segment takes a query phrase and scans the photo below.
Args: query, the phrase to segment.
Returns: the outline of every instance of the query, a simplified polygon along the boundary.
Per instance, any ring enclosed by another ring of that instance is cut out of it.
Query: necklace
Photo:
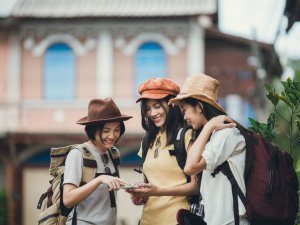
[[[160,136],[159,136],[155,143],[155,144],[154,158],[157,158],[158,157],[159,151],[158,151],[160,146],[161,146]]]

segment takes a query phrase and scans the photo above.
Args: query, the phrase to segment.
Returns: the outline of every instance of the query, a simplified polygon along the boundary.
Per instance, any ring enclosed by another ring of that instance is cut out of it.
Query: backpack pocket
[[[61,215],[60,212],[59,204],[53,204],[53,205],[43,211],[38,217],[38,224],[41,225],[63,225],[66,223],[67,219],[67,217]]]

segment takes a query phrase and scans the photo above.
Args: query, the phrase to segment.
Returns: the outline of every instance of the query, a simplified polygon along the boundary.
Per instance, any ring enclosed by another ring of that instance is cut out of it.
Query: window
[[[135,89],[133,90],[138,90],[139,85],[147,79],[153,77],[166,77],[167,73],[167,58],[165,53],[162,47],[158,44],[154,42],[147,42],[140,46],[135,56]]]
[[[45,54],[44,63],[44,95],[45,99],[73,99],[75,96],[76,85],[75,76],[75,56],[71,48],[65,44],[61,43],[57,43],[50,46],[47,50]]]
[[[254,107],[245,99],[243,99],[238,95],[234,94],[230,94],[225,97],[225,109],[228,115],[235,120],[244,126],[247,127],[251,126],[251,124],[249,120],[249,117],[255,119],[256,119],[256,115]]]

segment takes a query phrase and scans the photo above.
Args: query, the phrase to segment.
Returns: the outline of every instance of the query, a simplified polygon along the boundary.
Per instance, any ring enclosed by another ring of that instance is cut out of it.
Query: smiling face
[[[121,134],[121,126],[120,122],[111,122],[109,123],[105,123],[102,128],[102,129],[97,131],[95,135],[95,139],[96,143],[102,143],[103,147],[105,147],[105,149],[108,149],[112,147],[116,142],[119,138]]]
[[[168,102],[149,99],[146,103],[146,116],[153,121],[156,126],[160,129],[164,129],[166,122],[167,115],[168,111],[168,104],[166,103]]]
[[[190,104],[186,103],[184,101],[180,103],[180,107],[182,111],[184,118],[188,124],[192,126],[194,130],[196,130],[205,125],[206,122],[207,124],[207,120],[204,115],[201,103],[197,103],[194,107]]]

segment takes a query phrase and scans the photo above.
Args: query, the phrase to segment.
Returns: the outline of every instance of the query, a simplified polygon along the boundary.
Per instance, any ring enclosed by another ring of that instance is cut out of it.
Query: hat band
[[[154,89],[156,90],[147,90],[143,91],[143,94],[142,92],[141,96],[145,95],[149,95],[148,96],[152,94],[155,95],[163,94],[167,94],[176,96],[177,94],[176,92],[169,90],[160,90]]]

